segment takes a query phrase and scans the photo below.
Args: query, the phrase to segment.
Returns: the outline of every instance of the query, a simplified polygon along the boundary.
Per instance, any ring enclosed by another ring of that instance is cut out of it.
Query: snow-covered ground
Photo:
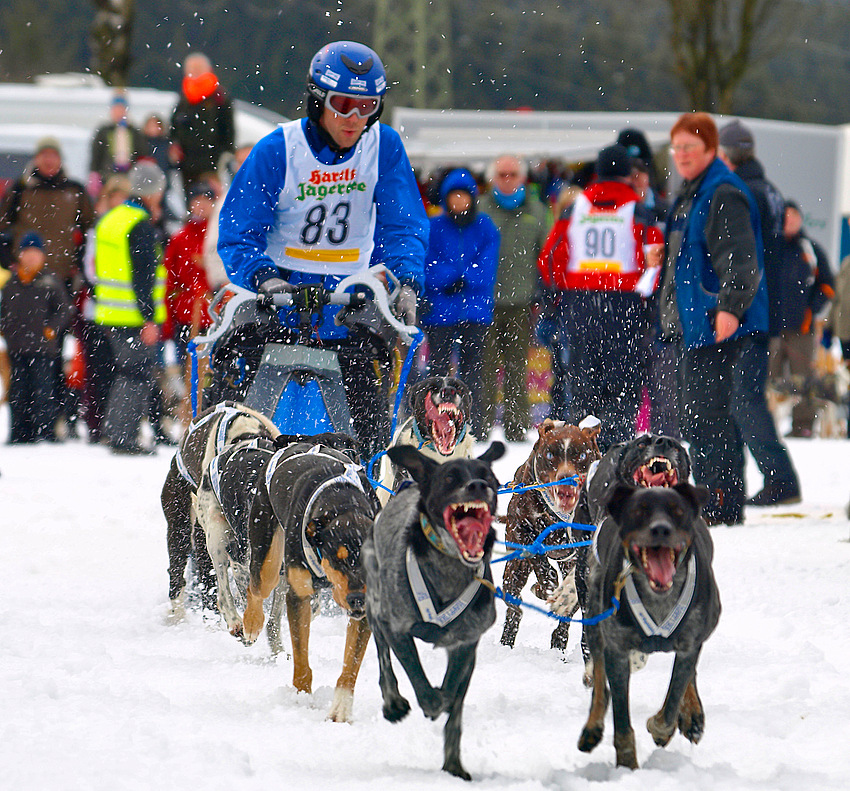
[[[357,684],[352,725],[325,721],[341,662],[345,619],[325,615],[314,620],[311,651],[315,690],[312,696],[293,692],[289,658],[272,659],[264,637],[251,649],[240,644],[213,618],[193,611],[180,623],[168,622],[165,527],[158,496],[172,453],[163,449],[152,458],[115,458],[102,448],[75,441],[57,445],[0,448],[0,556],[3,562],[0,614],[0,787],[11,789],[347,789],[457,789],[463,783],[441,772],[443,721],[427,721],[416,707],[400,725],[382,719],[375,650],[370,646]],[[850,495],[850,444],[845,440],[788,440],[803,483],[804,503],[790,508],[749,509],[745,527],[712,529],[724,616],[702,655],[698,678],[708,720],[702,743],[694,747],[678,734],[666,749],[656,748],[643,725],[664,698],[672,658],[656,654],[632,681],[632,711],[641,770],[615,769],[609,712],[605,740],[590,756],[575,747],[590,701],[583,685],[577,626],[565,658],[546,647],[553,623],[531,612],[525,615],[514,651],[498,645],[504,606],[498,602],[499,622],[483,639],[465,710],[462,755],[477,787],[488,789],[618,789],[760,791],[821,791],[850,788],[850,527],[844,510]],[[496,467],[502,481],[508,480],[531,444],[515,446]],[[443,670],[443,654],[423,645],[423,657],[435,678]],[[5,408],[0,413],[0,438],[8,436]],[[759,488],[760,478],[751,464],[751,492]],[[406,678],[399,672],[403,693],[413,695]]]

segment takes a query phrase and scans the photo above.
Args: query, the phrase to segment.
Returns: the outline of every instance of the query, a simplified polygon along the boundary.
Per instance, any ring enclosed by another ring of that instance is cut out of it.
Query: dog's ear
[[[409,388],[405,397],[405,406],[409,413],[413,413],[417,406],[417,401],[422,398],[425,392],[427,392],[434,380],[432,376],[416,383]]]
[[[548,433],[555,429],[562,427],[567,424],[563,421],[557,421],[547,417],[538,427],[538,437],[543,438]]]
[[[490,446],[478,459],[490,465],[491,463],[505,456],[506,448],[503,442],[495,441]]]
[[[601,421],[593,415],[587,415],[578,425],[578,427],[582,432],[584,436],[595,441],[601,430]]]
[[[412,446],[400,445],[391,447],[387,451],[387,455],[393,463],[406,469],[411,475],[416,483],[424,488],[434,471],[439,466],[437,462],[427,457]]]
[[[280,434],[274,438],[274,444],[279,448],[283,448],[291,444],[304,441],[307,437],[302,434]]]
[[[686,481],[675,486],[674,490],[684,497],[692,506],[696,514],[700,513],[703,506],[708,502],[709,496],[709,489],[703,486],[695,486]]]
[[[621,483],[617,483],[612,490],[608,499],[607,506],[609,512],[616,522],[620,524],[620,518],[628,500],[634,493],[639,490],[635,487]]]

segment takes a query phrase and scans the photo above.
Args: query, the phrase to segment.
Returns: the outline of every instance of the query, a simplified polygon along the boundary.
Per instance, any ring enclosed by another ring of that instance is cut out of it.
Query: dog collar
[[[690,607],[695,592],[697,564],[695,555],[692,555],[687,565],[687,575],[683,589],[678,600],[663,622],[658,626],[644,606],[640,598],[631,575],[627,577],[624,587],[627,602],[639,626],[647,637],[656,637],[669,638],[679,625]],[[624,559],[624,569],[630,563]]]
[[[477,593],[482,581],[478,579],[473,579],[457,599],[441,611],[438,611],[428,590],[412,548],[408,546],[405,559],[409,583],[421,617],[423,621],[443,628],[460,616],[467,608]],[[481,561],[475,571],[476,576],[481,576],[485,565]]]
[[[548,488],[541,484],[537,471],[536,457],[532,465],[532,472],[535,484],[540,488],[534,490],[539,494],[544,504],[549,511],[561,521],[569,521],[572,517],[574,510],[570,512],[564,512],[559,510],[554,499],[549,493]],[[584,484],[586,477],[576,475],[578,483],[579,490]]]

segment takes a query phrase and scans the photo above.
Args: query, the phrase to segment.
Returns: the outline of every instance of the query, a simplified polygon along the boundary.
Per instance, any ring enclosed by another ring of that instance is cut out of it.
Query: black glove
[[[291,293],[294,289],[288,282],[278,277],[271,277],[260,284],[259,289],[259,293],[266,296],[270,296],[283,293]]]
[[[463,278],[459,278],[458,280],[443,289],[442,292],[444,295],[449,296],[458,294],[464,290],[465,286],[465,281]]]

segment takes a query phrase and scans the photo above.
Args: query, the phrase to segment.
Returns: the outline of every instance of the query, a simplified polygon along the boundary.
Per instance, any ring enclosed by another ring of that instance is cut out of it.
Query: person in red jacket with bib
[[[554,225],[539,258],[538,269],[544,285],[559,304],[560,330],[568,345],[567,377],[571,396],[566,421],[575,424],[591,413],[602,421],[605,447],[633,438],[644,378],[643,341],[651,320],[645,297],[652,289],[646,286],[647,261],[645,251],[651,250],[654,260],[663,248],[663,236],[659,228],[652,224],[630,182],[631,162],[627,149],[618,144],[602,149],[596,161],[596,181],[587,187]]]

